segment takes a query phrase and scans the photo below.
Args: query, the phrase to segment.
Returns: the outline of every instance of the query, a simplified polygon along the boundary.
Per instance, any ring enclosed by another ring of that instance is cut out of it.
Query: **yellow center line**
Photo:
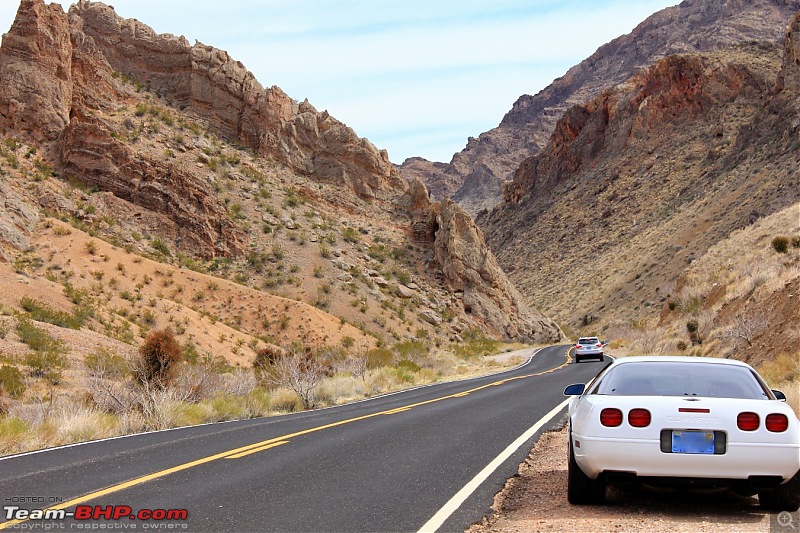
[[[284,444],[293,438],[335,427],[380,416],[396,414],[421,406],[449,399],[462,397],[489,387],[502,385],[517,380],[540,376],[562,369],[571,361],[568,350],[566,354],[567,358],[566,362],[549,370],[500,380],[465,391],[392,409],[361,416],[307,429],[212,455],[132,479],[70,500],[51,507],[45,510],[61,510],[166,476],[178,472],[215,461],[222,458],[231,459],[236,459]],[[16,519],[0,523],[1,530],[13,525],[28,521],[30,519]]]
[[[224,458],[228,459],[236,459],[255,453],[263,451],[291,442],[287,440],[277,442],[247,451],[232,455],[229,455]]]

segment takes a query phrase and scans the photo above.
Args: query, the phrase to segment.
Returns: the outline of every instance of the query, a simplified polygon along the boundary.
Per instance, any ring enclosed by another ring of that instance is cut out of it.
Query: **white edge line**
[[[52,452],[57,450],[129,438],[144,435],[166,432],[171,432],[210,425],[227,424],[249,420],[255,420],[259,418],[278,418],[276,417],[265,416],[248,419],[236,419],[223,421],[202,423],[188,426],[182,426],[115,436],[79,442],[13,454],[0,457],[0,461],[15,459],[28,456]],[[500,370],[486,375],[432,383],[361,399],[343,404],[278,416],[289,416],[320,411],[362,403],[437,385],[462,382],[467,382],[514,371],[528,365],[532,360],[544,347],[538,348],[528,348],[535,350],[525,362],[513,368]]]
[[[495,470],[547,423],[562,411],[572,398],[567,398],[553,409],[513,442],[446,503],[431,519],[420,528],[419,533],[435,533],[444,523],[463,503]]]

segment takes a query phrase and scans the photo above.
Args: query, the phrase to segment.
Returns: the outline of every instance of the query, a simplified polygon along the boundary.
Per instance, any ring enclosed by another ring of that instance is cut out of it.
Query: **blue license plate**
[[[714,431],[684,431],[672,430],[672,453],[693,454],[715,454]]]

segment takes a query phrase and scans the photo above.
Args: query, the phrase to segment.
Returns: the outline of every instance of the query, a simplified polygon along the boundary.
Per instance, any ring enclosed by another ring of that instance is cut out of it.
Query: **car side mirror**
[[[564,396],[574,396],[583,394],[585,390],[585,384],[573,384],[566,387],[564,391]]]
[[[771,392],[773,393],[777,400],[783,401],[785,402],[786,401],[786,397],[784,393],[778,390],[772,390]]]

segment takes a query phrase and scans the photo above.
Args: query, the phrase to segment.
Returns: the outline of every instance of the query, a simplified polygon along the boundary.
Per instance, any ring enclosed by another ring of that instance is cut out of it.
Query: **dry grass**
[[[111,385],[124,403],[104,410],[98,406],[111,405],[103,395],[83,398],[78,395],[56,395],[53,405],[44,400],[33,403],[13,402],[6,416],[0,416],[0,454],[15,453],[53,446],[151,430],[157,430],[197,424],[288,413],[302,410],[302,402],[297,394],[286,388],[267,390],[257,386],[252,370],[238,369],[222,374],[210,374],[210,369],[197,365],[183,369],[175,387],[164,390],[140,391],[120,381],[105,379],[105,386]],[[447,379],[490,373],[520,363],[520,357],[478,358],[465,361],[451,353],[444,352],[428,359],[430,365],[416,370],[405,367],[384,367],[368,370],[363,379],[341,372],[323,381],[315,391],[314,404],[317,408],[342,404],[372,396]],[[85,384],[99,386],[96,380]]]

